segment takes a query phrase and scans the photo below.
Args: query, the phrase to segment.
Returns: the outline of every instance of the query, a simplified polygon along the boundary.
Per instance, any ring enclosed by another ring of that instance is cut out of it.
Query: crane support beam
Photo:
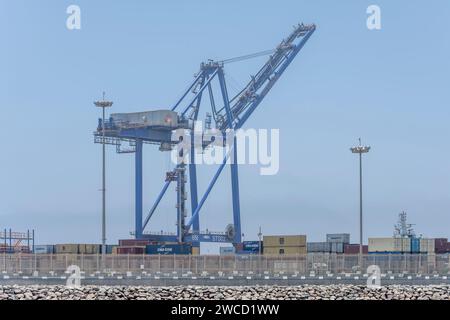
[[[175,104],[172,108],[171,110],[174,111],[178,106],[184,99],[186,96],[192,89],[197,83],[199,80],[203,75],[202,71],[201,73],[200,71],[196,76],[194,80],[188,88],[180,98]]]
[[[171,181],[166,181],[166,182],[163,187],[163,188],[157,198],[145,220],[143,224],[142,229],[143,230],[145,229],[149,221],[153,215],[156,209],[164,195],[167,190],[169,186]]]
[[[198,200],[197,177],[197,173],[195,159],[195,135],[191,133],[191,147],[189,169],[190,194],[191,200],[191,214],[194,213],[198,205]],[[193,116],[194,124],[195,127],[195,121],[197,121],[200,107],[202,98],[202,90],[198,96]],[[198,215],[193,222],[193,233],[199,233],[200,225],[200,221]],[[204,87],[205,77],[208,81],[208,76],[203,76],[200,82],[200,86]],[[192,243],[193,247],[198,248],[200,247],[200,242],[196,241]],[[210,87],[210,81],[206,86]]]
[[[230,165],[231,173],[232,193],[233,215],[233,219],[235,235],[234,238],[234,243],[241,243],[241,230],[240,209],[239,186],[238,175],[237,152],[237,139],[235,136],[234,139],[232,148],[233,156],[233,160]]]
[[[136,139],[135,165],[135,238],[142,238],[143,228],[142,229],[143,206],[143,185],[142,174],[143,176],[142,167],[142,155],[143,143],[141,139]]]
[[[187,105],[183,112],[181,113],[181,117],[184,117],[187,112],[192,106],[199,96],[200,95],[201,95],[203,91],[212,80],[217,74],[218,73],[218,69],[216,69],[212,74],[206,81],[206,82],[202,84],[201,88],[199,90],[195,95],[190,101]]]
[[[205,192],[198,205],[191,218],[185,226],[185,231],[189,230],[192,225],[194,220],[196,219],[199,214],[200,210],[210,193],[216,182],[227,162],[228,157],[228,153],[224,158],[222,163],[219,167],[209,184]]]

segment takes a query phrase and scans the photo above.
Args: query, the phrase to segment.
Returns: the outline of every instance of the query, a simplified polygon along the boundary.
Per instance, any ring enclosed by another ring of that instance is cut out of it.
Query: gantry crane
[[[210,112],[207,113],[205,123],[208,128],[212,125],[223,133],[230,129],[236,130],[242,127],[311,36],[316,29],[315,25],[300,24],[295,26],[293,32],[274,49],[258,53],[221,61],[208,61],[200,64],[200,69],[187,89],[171,109],[133,113],[112,114],[103,126],[101,118],[94,134],[95,142],[115,145],[118,153],[135,152],[135,226],[134,235],[136,239],[147,239],[161,243],[170,242],[189,243],[198,248],[200,242],[228,242],[238,246],[241,242],[240,206],[236,138],[234,137],[232,150],[224,158],[210,182],[204,194],[199,198],[197,186],[197,166],[195,162],[195,152],[189,152],[189,163],[178,163],[173,171],[167,172],[165,184],[145,219],[143,219],[142,168],[142,151],[144,143],[159,144],[161,151],[169,151],[181,141],[174,138],[172,132],[177,129],[184,129],[193,132],[195,123],[198,119],[204,95],[209,95]],[[230,157],[232,158],[230,162],[233,215],[233,223],[228,225],[224,233],[200,232],[199,215],[204,204]],[[143,232],[172,181],[177,184],[177,234]],[[224,64],[269,54],[268,60],[262,67],[240,91],[230,99],[225,78]],[[188,179],[191,208],[191,215],[188,222],[185,202],[187,198],[185,185]],[[220,102],[214,97],[214,92],[220,92]],[[194,151],[194,136],[192,132],[190,143]],[[123,147],[124,142],[130,143],[128,148]],[[210,147],[210,143],[205,143],[202,148]],[[189,180],[185,175],[188,168]]]

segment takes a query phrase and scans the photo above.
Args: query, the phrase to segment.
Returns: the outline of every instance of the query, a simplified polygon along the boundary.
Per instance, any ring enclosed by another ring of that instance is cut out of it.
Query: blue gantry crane
[[[241,229],[236,137],[231,152],[226,155],[208,185],[203,195],[199,198],[197,186],[197,165],[195,161],[194,142],[194,124],[198,119],[204,96],[208,94],[210,110],[206,115],[205,127],[209,129],[212,125],[223,133],[230,129],[236,130],[242,127],[311,36],[316,29],[315,25],[300,24],[295,26],[293,32],[274,49],[221,61],[208,61],[200,64],[200,69],[187,89],[171,109],[131,113],[114,113],[104,123],[99,119],[98,127],[94,134],[95,142],[115,145],[118,153],[135,153],[135,226],[134,235],[136,239],[147,239],[160,243],[172,242],[189,243],[198,248],[201,242],[229,242],[236,246],[241,243]],[[180,144],[180,139],[176,139],[172,133],[177,129],[184,129],[191,132],[191,152],[187,156],[190,162],[177,164],[173,171],[167,172],[165,184],[145,219],[143,219],[143,203],[142,152],[144,144],[158,144],[161,151],[168,151]],[[233,223],[228,225],[223,232],[200,232],[199,214],[217,180],[227,163],[228,156],[232,158],[230,162],[233,217]],[[143,232],[172,182],[176,183],[177,197],[177,234]],[[269,54],[268,60],[262,67],[240,91],[230,99],[224,72],[224,64]],[[187,222],[186,185],[188,179],[191,207],[191,216]],[[210,148],[211,141],[202,143],[202,148]],[[219,92],[219,100],[215,96],[215,92]],[[185,175],[188,168],[189,180]],[[129,147],[123,147],[127,142]]]

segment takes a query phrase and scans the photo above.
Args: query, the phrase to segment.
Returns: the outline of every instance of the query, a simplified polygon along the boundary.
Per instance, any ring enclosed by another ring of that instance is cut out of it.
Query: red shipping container
[[[122,246],[124,247],[117,247],[117,254],[144,254],[145,252],[145,247],[143,246],[126,246],[128,247]]]
[[[124,240],[119,240],[119,246],[126,246],[130,247],[135,246],[145,246],[149,244],[150,244],[151,241],[150,240],[142,239],[122,239]]]
[[[344,254],[359,254],[359,244],[345,244],[344,247]],[[367,254],[368,252],[368,247],[367,245],[363,245],[363,254]]]
[[[448,240],[447,238],[436,238],[435,241],[435,253],[446,253],[448,250],[449,245]]]

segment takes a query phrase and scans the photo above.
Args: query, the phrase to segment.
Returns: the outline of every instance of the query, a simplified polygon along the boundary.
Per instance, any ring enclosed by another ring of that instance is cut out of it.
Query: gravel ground
[[[300,300],[317,300],[321,299],[332,300],[359,300],[363,299],[388,300],[450,300],[450,286],[384,286],[378,289],[372,289],[365,286],[343,285],[312,285],[285,287],[281,286],[212,287],[198,286],[162,287],[126,286],[83,286],[75,288],[71,288],[64,286],[15,286],[0,286],[0,300],[34,300],[38,299],[57,300],[96,300],[176,300],[183,299],[196,300],[211,299],[226,300],[287,299]]]

